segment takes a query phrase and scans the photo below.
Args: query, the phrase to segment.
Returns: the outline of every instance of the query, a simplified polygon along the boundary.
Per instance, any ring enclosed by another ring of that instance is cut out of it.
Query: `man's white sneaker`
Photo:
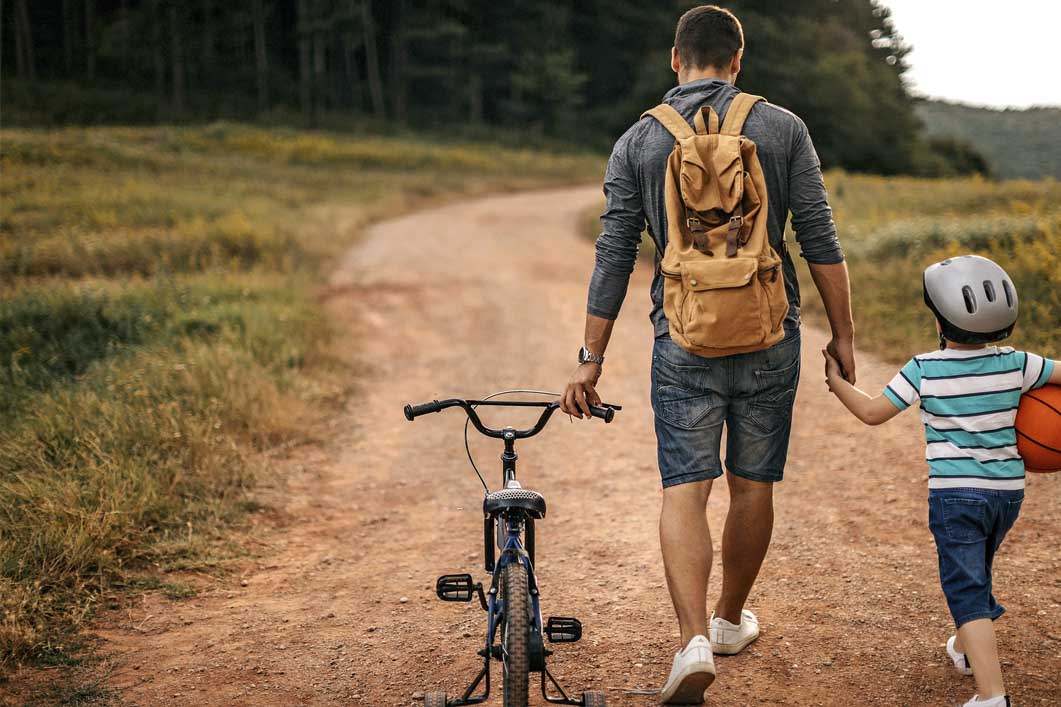
[[[973,672],[966,655],[955,650],[954,646],[957,637],[952,635],[946,642],[946,651],[953,662],[956,670],[963,675],[972,675]]]
[[[720,617],[711,616],[709,632],[710,640],[714,653],[722,655],[736,655],[759,637],[759,625],[756,616],[750,611],[746,609],[742,611],[742,619],[740,625],[735,625]]]
[[[1006,695],[1004,696],[998,696],[982,700],[976,695],[962,707],[1011,707],[1010,697]]]
[[[699,704],[703,702],[703,693],[716,678],[711,645],[707,638],[697,634],[686,647],[675,655],[671,672],[661,691],[661,702],[665,704]]]

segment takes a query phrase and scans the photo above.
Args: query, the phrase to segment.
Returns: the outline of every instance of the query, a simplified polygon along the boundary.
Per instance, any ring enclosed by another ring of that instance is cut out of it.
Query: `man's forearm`
[[[585,328],[585,346],[591,353],[599,355],[604,355],[606,349],[610,339],[611,334],[614,324],[614,320],[604,318],[587,313]]]
[[[852,339],[854,334],[853,318],[851,308],[850,288],[846,263],[841,262],[834,264],[809,264],[811,274],[824,306],[834,339]]]
[[[578,366],[567,385],[560,401],[561,408],[565,413],[582,418],[590,418],[590,406],[600,404],[600,398],[595,389],[602,372],[602,366],[598,363],[586,361]],[[614,320],[608,319],[587,313],[585,333],[585,346],[592,353],[603,356],[609,342]]]

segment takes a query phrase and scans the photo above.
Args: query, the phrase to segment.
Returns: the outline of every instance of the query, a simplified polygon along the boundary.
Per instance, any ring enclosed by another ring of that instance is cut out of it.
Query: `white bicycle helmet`
[[[1003,340],[1011,334],[1018,316],[1018,300],[1015,286],[1003,268],[987,258],[975,255],[966,255],[945,260],[927,267],[923,275],[924,301],[939,321],[943,337],[954,342],[966,344],[988,343]]]

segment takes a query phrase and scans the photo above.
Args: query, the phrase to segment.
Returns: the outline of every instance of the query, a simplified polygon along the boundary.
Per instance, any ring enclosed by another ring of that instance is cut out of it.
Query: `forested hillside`
[[[516,4],[485,0],[187,0],[16,0],[2,4],[5,124],[166,123],[220,119],[251,119],[326,127],[425,128],[450,134],[505,131],[525,139],[556,139],[602,150],[675,82],[668,65],[676,19],[695,2],[620,0],[527,0]],[[726,4],[743,20],[747,45],[740,85],[798,113],[809,124],[825,166],[884,173],[925,171],[913,104],[901,83],[905,52],[886,9],[872,0],[803,0],[797,4],[766,0],[734,0]]]
[[[954,137],[970,142],[987,160],[993,175],[1004,178],[1026,178],[1037,179],[1048,175],[1061,180],[1061,107],[1035,107],[1024,110],[1001,110],[932,100],[916,102],[916,112],[929,136]]]

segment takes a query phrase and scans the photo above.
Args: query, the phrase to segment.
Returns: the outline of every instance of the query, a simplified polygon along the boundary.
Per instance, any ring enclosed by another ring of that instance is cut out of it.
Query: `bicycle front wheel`
[[[528,700],[529,668],[529,598],[528,577],[526,567],[519,561],[508,564],[504,567],[501,578],[504,613],[502,624],[502,643],[504,654],[503,707],[526,707]]]

